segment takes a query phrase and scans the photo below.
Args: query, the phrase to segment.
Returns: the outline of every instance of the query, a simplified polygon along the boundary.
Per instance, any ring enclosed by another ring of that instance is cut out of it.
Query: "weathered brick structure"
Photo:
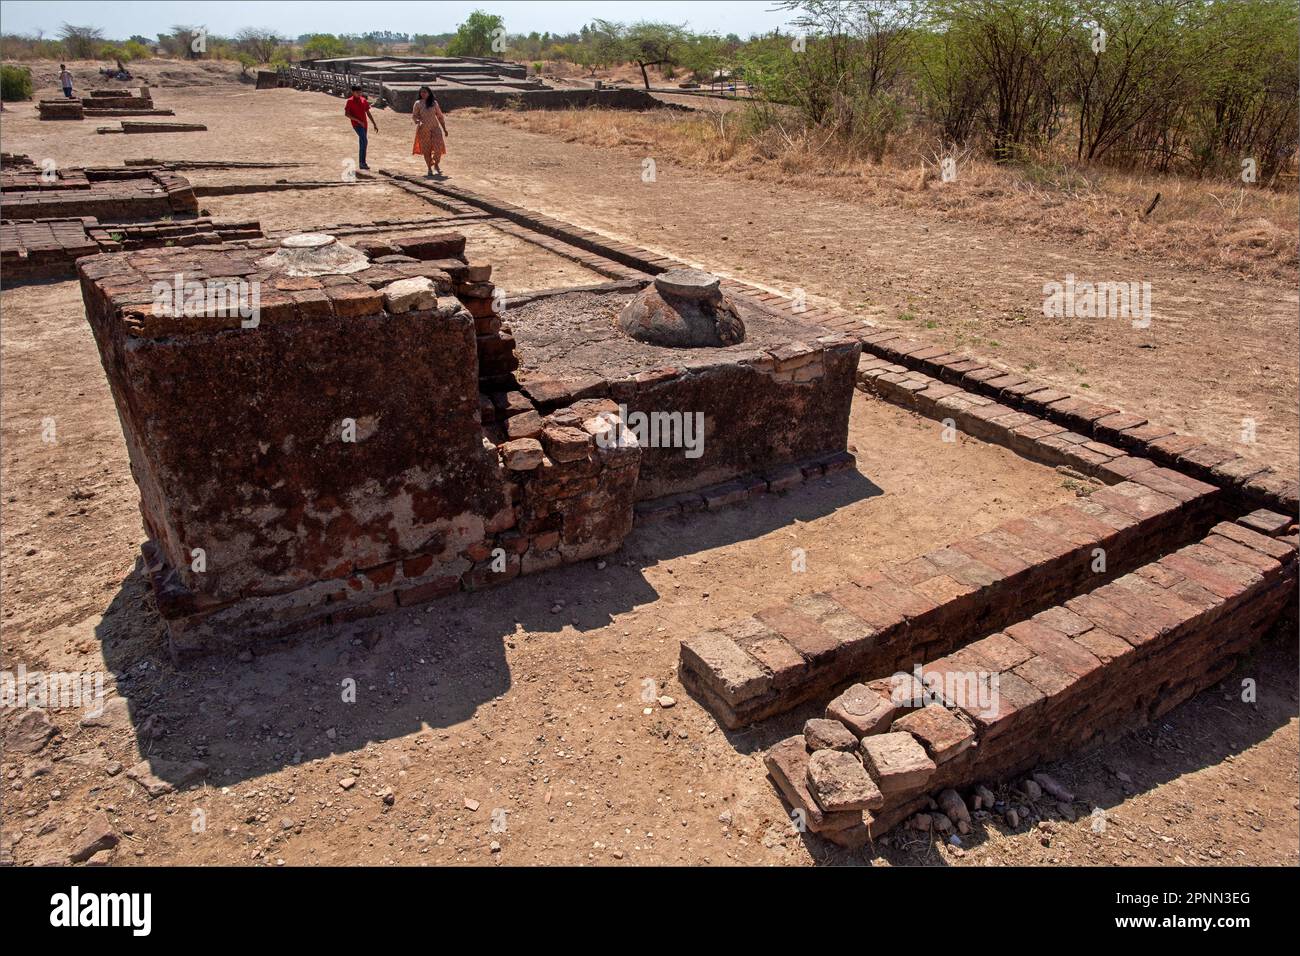
[[[895,675],[854,686],[827,705],[825,721],[810,721],[804,732],[771,748],[765,760],[786,802],[801,814],[809,829],[843,845],[858,846],[930,805],[958,817],[969,813],[955,790],[1002,780],[1072,751],[1096,746],[1157,718],[1229,674],[1242,654],[1271,629],[1297,587],[1296,545],[1266,536],[1240,523],[1220,523],[1202,540],[941,657],[923,657]],[[861,761],[845,760],[840,777],[868,781],[875,796],[861,806],[828,812],[827,785],[816,775],[817,751],[837,747]],[[821,725],[831,722],[847,731],[844,741]],[[882,759],[882,753],[909,753],[908,759]]]
[[[102,221],[152,219],[178,215],[197,215],[197,200],[187,179],[171,171],[124,168],[55,170],[51,176],[38,167],[24,167],[0,173],[0,214],[5,219],[29,219],[94,217]]]
[[[99,223],[94,216],[78,218],[0,221],[0,263],[6,284],[76,276],[75,260],[82,256],[103,252],[174,246],[208,245],[263,237],[259,222],[216,222],[207,217],[152,223]]]
[[[82,259],[78,264],[87,311],[121,417],[148,537],[145,562],[176,654],[272,638],[324,622],[338,622],[611,552],[631,530],[640,481],[668,490],[818,454],[843,453],[856,344],[837,339],[798,351],[796,367],[784,367],[787,347],[764,337],[764,310],[748,308],[757,336],[733,353],[721,348],[664,375],[662,348],[651,357],[640,342],[606,361],[601,386],[577,395],[560,387],[520,389],[512,372],[521,363],[554,359],[541,344],[519,343],[497,313],[490,266],[465,260],[463,236],[445,234],[358,243],[371,262],[348,260],[347,274],[292,275],[269,263],[288,262],[266,241],[245,249],[171,248]],[[634,402],[653,387],[659,410],[727,416],[704,462],[686,460],[702,477],[691,480],[657,447],[652,461],[620,419],[618,400]],[[187,281],[199,288],[240,281],[259,289],[258,315],[218,314],[202,306],[174,315],[155,306]],[[759,422],[735,418],[733,374],[756,395],[754,416],[769,414],[780,437],[754,449],[728,443],[727,427],[757,442]],[[830,426],[800,438],[779,429],[814,402],[824,403]],[[639,381],[640,368],[660,369]]]
[[[84,116],[82,101],[76,98],[59,98],[38,101],[37,105],[38,115],[41,120],[82,120]]]

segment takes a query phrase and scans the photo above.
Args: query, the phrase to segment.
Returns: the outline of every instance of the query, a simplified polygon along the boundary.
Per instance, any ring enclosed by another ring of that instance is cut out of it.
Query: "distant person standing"
[[[427,169],[426,178],[433,178],[435,169],[442,176],[439,161],[447,152],[445,141],[447,133],[445,118],[429,86],[421,86],[412,112],[413,120],[416,126],[416,134],[412,154],[421,154],[425,160]]]
[[[59,78],[65,97],[69,99],[73,98],[73,79],[72,75],[67,69],[65,64],[60,64],[60,71]]]
[[[351,95],[345,103],[344,113],[351,120],[351,124],[359,139],[359,168],[363,170],[370,169],[366,162],[367,144],[367,119],[374,127],[375,132],[379,132],[377,123],[374,119],[369,102],[366,97],[362,94],[360,86],[351,86]]]

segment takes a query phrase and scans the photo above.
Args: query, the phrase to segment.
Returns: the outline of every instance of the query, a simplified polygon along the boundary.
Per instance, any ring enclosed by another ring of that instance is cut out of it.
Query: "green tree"
[[[103,40],[103,31],[99,28],[87,26],[78,26],[64,23],[59,33],[68,57],[72,59],[92,59]]]
[[[451,56],[480,57],[489,57],[498,56],[505,48],[504,19],[499,16],[476,10],[458,27],[455,35],[446,47],[446,55]]]
[[[679,57],[689,42],[689,35],[684,27],[663,23],[640,21],[627,28],[622,34],[622,47],[627,59],[636,63],[642,72],[645,88],[650,89],[647,68],[656,65],[662,72],[680,64]]]
[[[333,58],[346,56],[349,51],[349,46],[343,39],[332,34],[312,34],[307,36],[302,44],[302,54],[304,59],[312,60]]]
[[[235,38],[240,50],[254,57],[256,63],[269,63],[283,42],[283,38],[275,30],[254,28],[245,28],[238,33]]]

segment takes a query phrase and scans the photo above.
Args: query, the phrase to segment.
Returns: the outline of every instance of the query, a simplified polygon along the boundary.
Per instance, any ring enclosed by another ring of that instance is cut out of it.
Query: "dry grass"
[[[602,148],[649,149],[686,165],[812,189],[848,201],[941,215],[947,219],[1008,229],[1019,234],[1080,242],[1091,248],[1117,250],[1255,278],[1294,280],[1300,263],[1297,195],[1294,189],[1278,190],[1221,181],[1198,181],[1180,177],[1128,174],[1069,165],[1001,167],[968,154],[957,157],[957,180],[942,183],[938,144],[899,140],[879,165],[851,155],[843,147],[821,135],[776,124],[761,129],[745,106],[701,111],[692,114],[595,110],[543,111],[480,111],[485,115],[512,126]],[[1162,197],[1149,217],[1142,214],[1158,191]]]

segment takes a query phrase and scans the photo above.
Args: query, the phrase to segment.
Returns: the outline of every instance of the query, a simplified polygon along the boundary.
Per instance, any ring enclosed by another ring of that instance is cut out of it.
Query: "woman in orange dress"
[[[446,131],[445,117],[433,95],[431,88],[427,86],[421,86],[412,112],[413,120],[416,126],[416,135],[412,155],[422,154],[428,168],[425,178],[433,178],[436,171],[441,176],[439,161],[447,152],[445,141]]]

